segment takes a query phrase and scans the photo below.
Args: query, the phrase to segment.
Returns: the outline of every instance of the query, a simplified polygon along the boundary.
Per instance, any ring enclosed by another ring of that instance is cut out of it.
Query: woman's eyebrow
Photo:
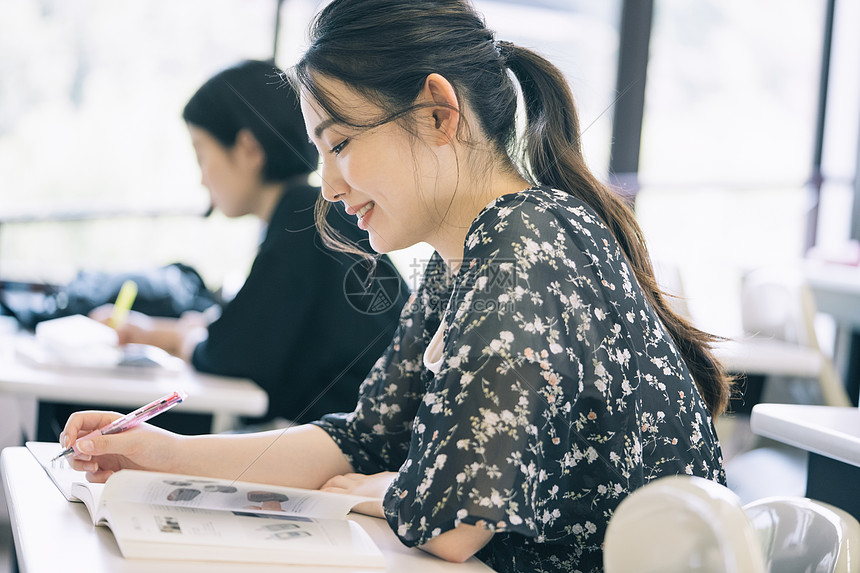
[[[315,128],[314,132],[316,137],[320,138],[322,134],[328,127],[332,125],[337,122],[332,118],[324,120]]]

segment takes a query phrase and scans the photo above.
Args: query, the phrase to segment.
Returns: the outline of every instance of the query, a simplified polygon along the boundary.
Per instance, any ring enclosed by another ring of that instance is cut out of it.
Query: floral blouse
[[[436,253],[428,264],[422,285],[404,307],[394,340],[363,383],[355,412],[325,416],[318,424],[329,433],[359,473],[399,472],[383,501],[387,520],[405,545],[420,545],[463,522],[496,532],[477,556],[499,572],[601,571],[605,528],[619,502],[633,490],[660,476],[683,473],[725,482],[721,451],[709,413],[677,349],[644,296],[616,240],[591,209],[570,194],[546,188],[535,188],[495,199],[478,216],[467,233],[463,262],[452,274]]]

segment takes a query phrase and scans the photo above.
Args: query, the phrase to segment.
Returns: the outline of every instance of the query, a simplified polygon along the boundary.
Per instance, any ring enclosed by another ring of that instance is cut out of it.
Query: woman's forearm
[[[317,489],[334,476],[353,472],[351,466],[339,448],[324,430],[314,425],[302,425],[283,430],[249,434],[229,434],[180,437],[177,445],[175,459],[175,472],[262,483]]]

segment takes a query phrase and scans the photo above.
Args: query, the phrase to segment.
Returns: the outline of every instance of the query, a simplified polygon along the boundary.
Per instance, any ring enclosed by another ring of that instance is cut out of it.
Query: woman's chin
[[[410,242],[401,237],[393,237],[378,233],[372,228],[368,230],[368,237],[370,245],[374,251],[380,254],[385,254],[412,246],[415,242]]]
[[[390,244],[383,240],[377,235],[371,231],[369,234],[369,242],[371,247],[376,253],[381,254],[385,254],[395,250]]]

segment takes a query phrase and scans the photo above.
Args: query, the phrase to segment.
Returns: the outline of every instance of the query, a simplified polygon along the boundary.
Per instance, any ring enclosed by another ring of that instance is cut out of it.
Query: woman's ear
[[[460,118],[460,108],[456,93],[450,82],[438,73],[431,73],[426,79],[420,97],[425,103],[430,104],[427,109],[429,113],[427,118],[434,135],[434,141],[440,145],[450,144],[455,138]]]
[[[233,147],[233,151],[237,158],[239,158],[247,164],[255,168],[261,168],[265,162],[265,152],[257,139],[251,131],[246,128],[241,128],[237,134],[235,143]]]

